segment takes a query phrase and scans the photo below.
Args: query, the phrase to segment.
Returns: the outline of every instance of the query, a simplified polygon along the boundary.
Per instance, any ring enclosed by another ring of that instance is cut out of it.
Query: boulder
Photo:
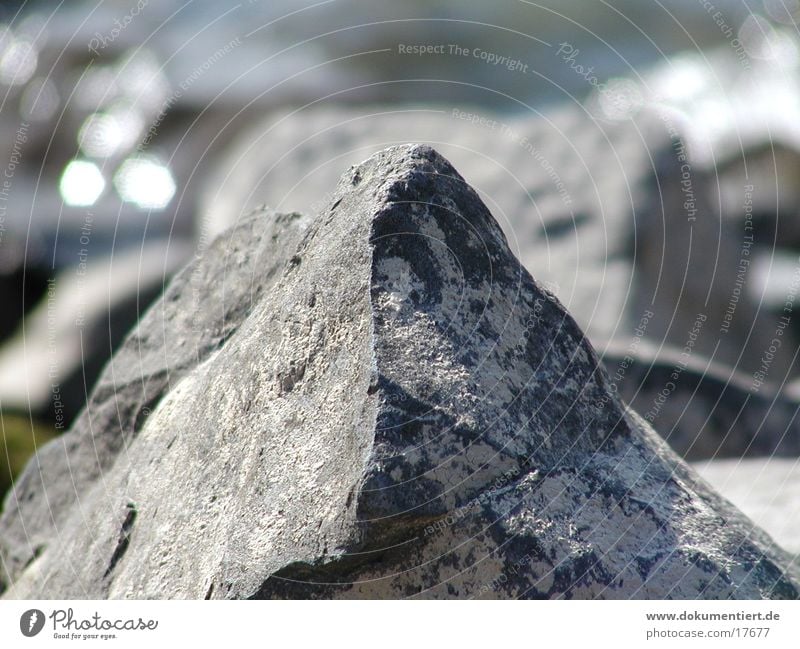
[[[0,558],[7,572],[5,597],[325,598],[798,598],[800,583],[785,551],[697,477],[642,420],[616,397],[591,345],[556,298],[537,284],[511,253],[506,239],[485,205],[445,159],[427,146],[405,145],[384,150],[342,176],[334,195],[304,232],[303,218],[266,213],[239,223],[178,277],[113,360],[75,428],[36,457],[7,501],[0,523]]]

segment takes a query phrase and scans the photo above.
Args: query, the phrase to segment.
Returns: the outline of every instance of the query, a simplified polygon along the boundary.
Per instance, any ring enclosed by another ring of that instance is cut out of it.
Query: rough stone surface
[[[115,359],[76,429],[33,461],[0,520],[0,556],[7,571],[8,597],[138,597],[711,598],[798,598],[798,576],[787,569],[789,558],[765,534],[707,487],[635,413],[613,396],[593,349],[559,302],[531,279],[509,250],[504,235],[482,202],[445,159],[424,145],[387,148],[348,173],[296,247],[271,239],[287,235],[273,216],[248,221],[216,243],[203,262],[184,272]],[[79,497],[57,503],[58,521],[49,521],[38,480],[40,471],[53,481],[47,495],[73,490],[68,474],[58,472],[91,452],[98,443],[104,462],[78,484]],[[211,313],[201,327],[189,327],[182,306],[195,272],[209,291],[198,298]],[[107,420],[97,427],[95,412],[114,405],[128,415],[125,426]],[[257,251],[270,251],[271,262],[259,262]],[[234,273],[221,273],[232,256]]]

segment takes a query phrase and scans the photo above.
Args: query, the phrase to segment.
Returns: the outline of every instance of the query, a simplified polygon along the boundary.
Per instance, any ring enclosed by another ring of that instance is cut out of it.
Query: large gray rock
[[[442,157],[423,145],[387,148],[347,174],[297,246],[298,222],[273,215],[246,221],[216,242],[205,258],[181,275],[116,358],[75,429],[32,462],[0,519],[0,556],[7,571],[7,597],[347,597],[798,598],[798,576],[787,569],[789,557],[737,510],[712,492],[637,415],[612,395],[592,347],[558,301],[535,283],[511,253],[503,233],[477,195]],[[96,448],[101,460],[72,496],[55,504],[56,521],[48,520],[46,496],[36,484],[41,472],[51,484],[47,497],[74,490],[65,468],[93,462]],[[201,303],[209,312],[200,326],[188,326],[186,308]],[[97,415],[115,404],[128,418],[125,426],[108,417],[98,426]],[[186,295],[199,288],[197,303]]]
[[[659,103],[626,120],[596,120],[580,106],[561,106],[540,114],[507,116],[461,105],[426,107],[374,107],[302,110],[270,118],[248,130],[220,166],[218,176],[208,184],[205,218],[209,228],[222,228],[261,201],[280,209],[317,210],[329,199],[339,168],[402,138],[430,143],[449,158],[492,209],[522,264],[563,302],[597,349],[625,347],[640,334],[656,352],[642,373],[632,371],[620,387],[624,398],[634,398],[633,408],[647,414],[668,382],[676,358],[670,351],[691,345],[690,365],[707,366],[710,357],[715,371],[687,371],[651,423],[679,453],[689,452],[692,458],[733,455],[743,450],[750,454],[797,453],[798,435],[786,431],[793,402],[772,398],[781,384],[796,373],[792,358],[799,345],[796,328],[780,328],[782,345],[770,360],[761,391],[745,387],[764,366],[765,353],[772,349],[780,313],[766,309],[757,271],[765,260],[748,247],[741,215],[744,184],[720,187],[715,170],[689,154],[698,148],[684,143],[683,134],[695,135],[693,126]],[[720,192],[739,203],[734,219],[730,204],[723,210],[713,201]],[[770,283],[782,310],[789,291]],[[776,277],[781,267],[772,253],[766,260]],[[787,277],[796,278],[793,257]],[[744,398],[749,406],[739,415]]]

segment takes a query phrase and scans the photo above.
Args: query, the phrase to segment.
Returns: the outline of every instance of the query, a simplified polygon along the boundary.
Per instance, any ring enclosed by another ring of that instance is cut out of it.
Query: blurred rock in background
[[[78,413],[96,376],[143,309],[161,294],[167,280],[187,256],[187,244],[157,240],[137,248],[130,247],[112,256],[91,258],[79,273],[64,269],[49,282],[45,298],[26,318],[24,327],[0,349],[0,392],[3,396],[3,412],[29,412],[41,420],[54,422],[59,429],[66,428]]]

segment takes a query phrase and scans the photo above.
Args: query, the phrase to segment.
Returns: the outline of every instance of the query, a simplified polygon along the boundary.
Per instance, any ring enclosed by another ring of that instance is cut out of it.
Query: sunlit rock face
[[[0,524],[0,545],[6,597],[132,597],[715,598],[798,597],[798,582],[785,554],[735,509],[711,492],[635,413],[619,402],[582,331],[553,295],[538,285],[515,258],[501,229],[477,194],[442,156],[426,146],[407,145],[386,149],[347,172],[314,220],[262,212],[221,235],[205,256],[179,276],[113,360],[75,429],[40,452],[7,500]]]

